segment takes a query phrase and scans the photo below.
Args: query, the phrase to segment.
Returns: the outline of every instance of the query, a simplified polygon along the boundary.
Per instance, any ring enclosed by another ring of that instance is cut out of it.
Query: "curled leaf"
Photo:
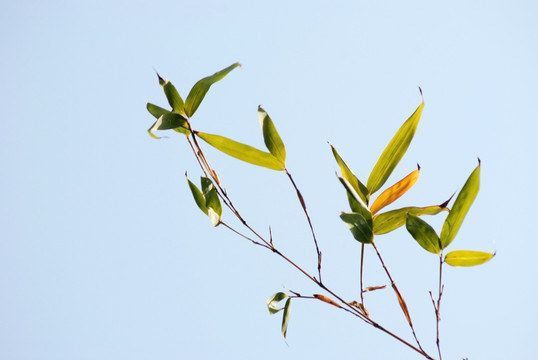
[[[282,310],[284,309],[282,308],[277,308],[279,302],[284,299],[288,297],[288,295],[282,292],[278,292],[269,297],[266,302],[270,314],[274,314]]]

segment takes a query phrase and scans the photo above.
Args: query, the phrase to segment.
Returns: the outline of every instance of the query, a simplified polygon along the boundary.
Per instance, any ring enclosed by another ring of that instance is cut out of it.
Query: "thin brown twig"
[[[444,286],[442,283],[442,278],[443,262],[442,251],[440,254],[439,277],[439,282],[437,306],[434,306],[436,314],[436,343],[438,351],[439,356],[439,360],[442,360],[442,354],[440,344],[440,323],[441,319],[440,314],[440,309],[441,299],[443,294]]]
[[[404,299],[383,260],[380,253],[377,248],[374,242],[371,243],[375,250],[383,268],[385,271],[391,283],[391,285],[396,295],[401,308],[406,318],[411,329],[412,333],[419,348],[424,352],[424,351],[416,334],[412,321],[410,314]]]
[[[361,243],[361,250],[360,269],[360,292],[361,304],[363,308],[365,308],[364,301],[364,294],[363,279],[364,259],[364,254],[365,244],[363,243]]]
[[[320,283],[322,282],[321,271],[322,258],[322,254],[319,248],[317,240],[311,220],[304,199],[293,178],[286,168],[285,171],[291,182],[296,191],[299,200],[308,222],[314,242],[316,250],[317,258],[317,266],[319,279]]]

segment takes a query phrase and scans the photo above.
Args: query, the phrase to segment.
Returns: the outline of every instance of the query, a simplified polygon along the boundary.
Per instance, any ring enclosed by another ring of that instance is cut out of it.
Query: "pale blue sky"
[[[538,4],[534,1],[286,1],[256,2],[248,1],[1,1],[0,5],[0,169],[0,360],[52,359],[275,359],[322,358],[345,359],[420,359],[413,352],[343,312],[314,301],[294,301],[286,346],[280,335],[280,317],[268,315],[265,298],[284,287],[306,294],[320,291],[285,263],[221,228],[214,229],[193,202],[183,176],[186,170],[195,181],[201,173],[179,133],[158,141],[150,138],[146,131],[153,119],[145,110],[146,101],[166,105],[153,68],[173,82],[184,97],[196,80],[238,61],[244,65],[212,88],[192,121],[198,130],[221,134],[262,148],[256,110],[260,103],[269,112],[288,149],[287,165],[305,196],[324,255],[324,280],[349,300],[357,298],[359,246],[337,216],[348,207],[327,142],[333,143],[364,182],[387,141],[421,101],[417,86],[423,88],[426,104],[415,140],[389,183],[422,165],[420,182],[399,203],[425,205],[444,201],[463,184],[480,156],[483,165],[480,193],[451,249],[472,249],[498,252],[490,264],[470,269],[446,268],[442,313],[442,342],[446,359],[531,359],[535,354],[537,312],[535,207],[538,59]],[[308,270],[315,270],[315,256],[304,218],[285,175],[245,164],[206,149],[236,204],[261,233],[271,225],[275,242]],[[376,240],[405,296],[426,350],[435,355],[435,322],[428,292],[436,287],[436,258],[422,250],[403,229]],[[409,339],[408,329],[390,290],[369,295],[370,310],[383,325]],[[372,253],[368,253],[370,285],[387,283]],[[431,221],[439,231],[442,217]]]

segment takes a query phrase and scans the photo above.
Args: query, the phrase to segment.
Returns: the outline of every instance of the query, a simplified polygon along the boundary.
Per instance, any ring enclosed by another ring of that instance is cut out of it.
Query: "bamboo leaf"
[[[384,150],[374,167],[367,181],[367,187],[371,195],[381,188],[388,178],[407,150],[413,138],[424,106],[423,100],[416,110],[400,128]]]
[[[169,103],[173,110],[179,114],[185,115],[185,106],[183,100],[174,86],[169,80],[163,79],[158,73],[157,75],[159,79],[159,83],[163,89]]]
[[[191,191],[195,201],[198,206],[206,215],[208,214],[208,210],[206,206],[206,200],[203,194],[194,183],[193,183],[187,178],[187,174],[185,174],[185,176],[188,182],[189,187]]]
[[[190,118],[196,111],[211,86],[215,83],[219,81],[223,78],[236,67],[240,66],[240,63],[235,63],[230,66],[210,76],[204,78],[198,81],[193,87],[190,91],[186,99],[185,106],[185,112],[186,116]]]
[[[156,139],[161,138],[154,134],[154,131],[159,130],[163,130],[176,129],[181,132],[187,135],[191,133],[188,129],[188,124],[185,118],[181,115],[176,113],[169,112],[160,116],[157,120],[148,130],[149,135]]]
[[[410,314],[408,308],[404,299],[400,292],[394,283],[392,284],[393,290],[394,290],[401,308],[405,315],[408,322],[411,326],[412,328],[412,322]]]
[[[199,137],[212,146],[228,155],[249,163],[274,170],[281,171],[285,169],[285,164],[271,154],[267,153],[245,144],[240,143],[222,136],[209,134],[200,132],[195,132]]]
[[[354,238],[358,241],[362,243],[368,244],[373,242],[373,234],[372,229],[368,222],[361,214],[353,212],[342,212],[340,217],[353,234]]]
[[[435,254],[439,254],[441,250],[439,237],[433,228],[423,220],[416,216],[408,215],[407,218],[406,227],[409,232],[417,242],[420,245],[426,250],[430,252]]]
[[[290,314],[291,302],[291,298],[288,298],[285,304],[283,315],[282,324],[282,333],[285,340],[287,335],[287,330],[289,322]]]
[[[441,245],[444,250],[447,246],[452,242],[456,235],[468,211],[476,197],[479,190],[480,174],[480,158],[479,160],[479,164],[470,175],[462,189],[458,195],[451,210],[444,223],[442,228],[440,237],[441,241]]]
[[[333,146],[329,144],[336,161],[339,166],[342,173],[342,177],[347,180],[360,197],[367,208],[369,201],[369,197],[368,190],[360,181],[352,171],[346,163]]]
[[[416,216],[427,215],[435,215],[443,211],[448,211],[447,204],[445,203],[437,206],[421,207],[406,207],[375,215],[373,218],[373,230],[375,235],[379,235],[388,233],[404,225],[406,221],[407,214]]]
[[[490,253],[478,251],[462,250],[459,250],[450,252],[446,255],[444,261],[448,264],[455,267],[467,267],[479,265],[483,264],[487,262],[496,255],[494,253]]]
[[[146,107],[149,113],[155,117],[157,119],[159,119],[162,115],[166,114],[171,113],[170,111],[158,106],[148,102],[147,104],[146,102]]]
[[[270,314],[275,314],[280,311],[284,309],[282,308],[277,308],[279,302],[284,299],[288,297],[288,295],[282,292],[278,292],[269,297],[266,302]]]
[[[270,153],[283,163],[285,163],[286,157],[286,152],[285,147],[271,119],[263,108],[260,105],[258,108],[258,114],[260,125],[261,125],[265,144]]]
[[[418,166],[417,170],[415,170],[408,175],[404,178],[389,188],[384,191],[379,195],[371,206],[370,211],[375,215],[378,211],[394,202],[408,191],[416,182],[418,178],[420,170],[420,166]]]
[[[313,297],[318,299],[319,300],[332,305],[338,308],[342,308],[342,306],[338,303],[330,298],[324,295],[318,294],[313,294]]]
[[[344,178],[339,177],[340,181],[347,190],[348,198],[352,211],[360,214],[367,222],[370,228],[372,227],[372,215],[370,211],[362,200],[359,194],[355,191],[350,183]]]

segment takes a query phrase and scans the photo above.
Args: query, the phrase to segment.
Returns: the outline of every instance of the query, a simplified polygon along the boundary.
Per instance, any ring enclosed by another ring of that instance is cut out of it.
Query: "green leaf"
[[[201,191],[197,188],[195,184],[193,183],[188,179],[186,173],[185,176],[188,182],[189,187],[191,191],[195,201],[199,208],[207,215],[208,215],[208,210],[206,206],[206,200],[204,196]]]
[[[462,189],[458,195],[451,210],[444,223],[442,228],[440,237],[441,241],[441,245],[444,250],[447,246],[452,242],[456,235],[469,209],[476,197],[479,190],[480,174],[480,159],[479,164],[470,175]]]
[[[162,115],[166,114],[171,113],[170,111],[148,102],[147,104],[146,102],[146,107],[149,113],[155,117],[157,119],[159,119]]]
[[[285,340],[287,335],[287,330],[289,322],[290,313],[291,303],[291,298],[288,298],[285,304],[283,315],[282,324],[282,333]]]
[[[455,267],[467,267],[479,265],[483,264],[489,261],[496,254],[487,252],[464,250],[459,250],[450,252],[446,255],[444,261],[448,264]]]
[[[333,146],[329,144],[336,161],[340,168],[342,173],[343,178],[347,180],[355,191],[360,197],[364,204],[367,206],[369,202],[369,197],[368,190],[360,181],[352,171],[346,163]]]
[[[208,215],[211,221],[213,226],[217,226],[220,222],[221,217],[222,213],[222,208],[218,194],[216,189],[213,183],[210,179],[206,177],[202,177],[201,179],[203,195],[205,199],[205,205],[208,210]]]
[[[366,220],[370,227],[372,227],[372,215],[370,211],[362,200],[360,196],[355,190],[348,180],[344,178],[338,177],[343,186],[346,188],[348,196],[348,200],[350,204],[352,211],[360,214]]]
[[[406,227],[409,232],[418,243],[426,250],[430,252],[435,254],[439,254],[441,250],[439,237],[433,228],[423,220],[416,216],[408,215],[407,218]]]
[[[275,314],[280,311],[284,309],[282,308],[277,308],[279,302],[284,299],[288,297],[288,295],[282,292],[278,292],[269,297],[266,302],[270,314]]]
[[[158,73],[157,75],[159,79],[159,83],[163,89],[169,103],[173,110],[179,114],[185,115],[185,106],[183,100],[174,86],[169,80],[163,79]]]
[[[283,163],[285,163],[286,157],[286,152],[285,147],[271,119],[263,108],[260,105],[258,108],[258,114],[260,125],[261,125],[265,144],[270,153]]]
[[[375,214],[380,210],[385,207],[389,205],[405,194],[416,182],[418,178],[420,170],[420,166],[418,166],[417,170],[413,171],[407,176],[398,182],[381,193],[376,199],[370,207],[370,211]]]
[[[157,130],[163,130],[176,129],[181,132],[187,135],[190,134],[187,121],[182,115],[175,113],[169,112],[160,116],[154,124],[148,129],[148,133],[155,139],[161,138],[152,133]]]
[[[195,132],[199,137],[212,146],[228,155],[249,163],[274,170],[281,171],[285,169],[285,164],[270,153],[267,153],[245,144],[240,143],[222,136],[209,134],[200,132]]]
[[[230,66],[210,76],[204,78],[198,81],[193,87],[190,91],[187,97],[185,104],[185,110],[186,116],[190,118],[196,111],[211,86],[223,78],[236,67],[240,66],[240,63],[235,63]]]
[[[375,235],[379,235],[388,233],[404,225],[406,222],[407,213],[415,216],[428,215],[435,215],[443,211],[448,211],[446,203],[441,205],[425,207],[406,207],[390,211],[380,214],[376,214],[373,218],[373,230]]]
[[[423,100],[416,110],[400,128],[391,140],[381,155],[374,167],[367,181],[367,187],[371,195],[382,187],[407,150],[413,138],[424,106]]]
[[[368,244],[373,242],[373,232],[371,227],[368,222],[361,214],[353,212],[342,212],[340,217],[353,234],[354,238],[358,241],[362,243]]]

